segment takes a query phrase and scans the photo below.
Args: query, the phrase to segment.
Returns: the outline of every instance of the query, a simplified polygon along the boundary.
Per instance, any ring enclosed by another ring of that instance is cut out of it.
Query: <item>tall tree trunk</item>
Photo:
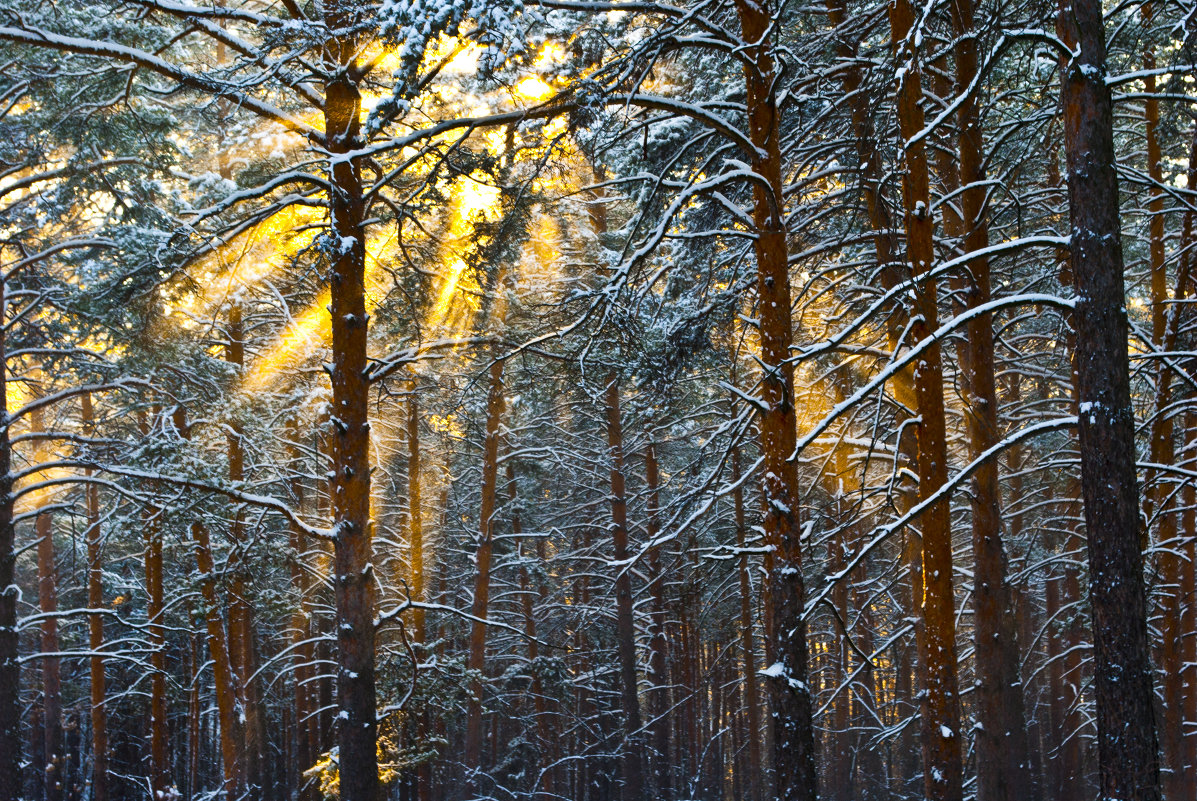
[[[951,528],[949,498],[945,495],[930,503],[920,517],[922,536],[922,629],[918,638],[924,685],[921,707],[921,726],[925,796],[931,801],[961,801],[963,770],[962,764],[959,697],[957,682]],[[911,332],[916,343],[928,339],[938,324],[936,280],[928,275],[934,257],[928,169],[924,141],[917,138],[925,127],[918,48],[911,33],[916,18],[910,0],[892,0],[889,7],[892,44],[903,67],[897,89],[898,118],[904,152],[903,190],[908,257],[917,283]],[[917,407],[921,419],[918,426],[919,502],[926,503],[940,493],[947,480],[946,424],[944,410],[940,343],[934,342],[923,354],[916,366],[914,378]]]
[[[487,629],[486,618],[488,613],[496,502],[499,439],[502,419],[505,408],[503,376],[504,362],[495,358],[490,367],[483,463],[479,532],[472,612],[473,618],[469,649],[468,668],[473,675],[467,713],[465,760],[467,770],[480,772],[482,768],[482,674],[485,669]],[[476,779],[472,785],[477,789]]]
[[[204,748],[203,717],[201,713],[201,685],[199,678],[202,661],[202,646],[200,633],[192,629],[188,636],[187,649],[187,662],[188,674],[191,678],[190,686],[187,693],[188,706],[187,737],[187,768],[184,787],[186,801],[193,801],[202,785],[200,769],[202,752]]]
[[[861,64],[858,43],[849,39],[846,32],[836,38],[836,53],[842,64],[838,71],[849,106],[856,153],[861,165],[860,180],[882,289],[893,290],[904,278],[894,220],[882,192],[886,175]],[[920,629],[918,610],[922,595],[922,539],[917,529],[907,527],[903,560],[910,572],[909,595],[903,598],[904,614]],[[899,717],[914,709],[916,691],[914,655],[908,645],[895,642],[895,691],[894,708]],[[896,790],[900,790],[917,771],[918,753],[913,734],[914,726],[903,726],[892,746],[903,768],[892,772]],[[907,367],[895,375],[889,388],[898,404],[896,426],[900,426],[908,417],[907,409],[916,409],[913,370]],[[901,348],[908,315],[900,305],[885,316],[885,332],[890,351],[896,355]],[[899,454],[911,467],[918,463],[918,444],[911,428],[896,444]],[[829,21],[838,28],[843,28],[849,21],[845,0],[827,0]],[[913,488],[899,481],[896,512],[899,517],[908,511],[913,501]]]
[[[616,602],[616,634],[618,646],[620,699],[624,718],[625,739],[622,758],[623,794],[624,801],[639,801],[645,797],[645,788],[642,746],[642,720],[639,702],[634,613],[630,572],[627,563],[629,555],[627,512],[624,469],[624,452],[621,413],[620,386],[617,374],[612,370],[607,376],[606,397],[607,432],[610,464],[610,496],[615,563],[619,566],[615,582]]]
[[[649,651],[650,706],[653,761],[653,781],[656,798],[667,798],[671,795],[670,724],[667,654],[668,646],[666,634],[667,618],[667,602],[665,596],[665,577],[661,563],[661,546],[655,545],[649,549],[646,560],[650,581],[648,588],[652,600]],[[647,499],[647,535],[651,544],[660,535],[660,477],[655,444],[650,441],[645,451],[645,460]]]
[[[1184,715],[1187,731],[1183,731],[1181,753],[1185,764],[1191,769],[1197,766],[1197,673],[1197,487],[1190,481],[1185,484],[1182,496],[1182,528],[1184,536],[1184,550],[1179,593],[1182,598],[1180,629],[1183,633],[1180,660],[1184,667]],[[1197,415],[1186,413],[1184,424],[1187,433],[1186,460],[1190,466],[1195,455],[1194,446],[1197,442]],[[1197,794],[1197,785],[1190,783],[1187,796],[1182,794],[1179,801],[1192,801]]]
[[[736,7],[749,63],[744,66],[749,133],[755,151],[751,156],[752,169],[762,180],[753,182],[754,251],[757,265],[757,294],[762,371],[761,396],[765,409],[758,424],[766,511],[762,522],[766,543],[774,549],[775,560],[770,578],[775,663],[769,667],[772,703],[775,792],[780,801],[812,801],[818,796],[812,701],[807,680],[808,648],[803,614],[805,602],[798,504],[801,498],[796,465],[790,458],[796,448],[796,418],[793,367],[788,349],[794,343],[779,131],[778,79],[772,54],[771,33],[777,6],[771,1],[737,0]]]
[[[1003,542],[999,461],[990,459],[977,470],[973,478],[972,537],[974,556],[974,630],[977,710],[976,751],[979,801],[1026,801],[1032,793],[1030,755],[1019,666],[1020,656],[1014,602],[1007,575],[1007,556]],[[955,53],[956,91],[962,98],[957,115],[959,134],[959,176],[965,253],[971,256],[964,303],[970,311],[982,307],[991,300],[990,264],[984,252],[989,246],[985,147],[977,95],[969,89],[978,73],[978,41],[974,28],[974,0],[951,0],[950,9],[956,36]],[[966,412],[971,458],[976,459],[999,442],[993,323],[991,312],[975,315],[967,324],[967,382],[970,395]]]
[[[62,716],[60,658],[49,655],[58,652],[56,562],[52,528],[52,513],[44,512],[37,515],[35,529],[38,542],[37,551],[39,609],[46,616],[41,623],[42,721],[43,727],[45,770],[43,777],[43,801],[61,801],[64,795],[65,746]]]
[[[104,645],[103,616],[97,612],[104,607],[103,588],[103,537],[100,523],[99,490],[96,484],[89,482],[86,486],[87,529],[85,534],[88,572],[88,608],[95,611],[88,616],[90,661],[90,711],[93,759],[92,764],[91,795],[92,801],[108,801],[108,744],[105,672],[105,659],[101,652]],[[95,425],[91,394],[86,392],[81,399],[81,419],[85,435],[95,437]],[[84,474],[90,478],[94,472],[89,467]]]
[[[1177,661],[1180,666],[1182,689],[1181,717],[1187,723],[1180,731],[1179,755],[1181,764],[1191,771],[1197,766],[1197,490],[1192,481],[1186,481],[1182,493],[1181,514],[1182,541],[1175,595],[1178,608],[1179,652]],[[1176,296],[1178,304],[1169,320],[1169,333],[1178,332],[1185,305],[1179,302],[1194,294],[1192,272],[1195,213],[1188,209],[1183,217],[1180,247],[1181,261],[1178,271]],[[1186,411],[1182,429],[1185,433],[1183,464],[1191,470],[1197,455],[1197,415]],[[1197,126],[1195,126],[1190,149],[1187,183],[1189,192],[1197,191]],[[1170,796],[1168,801],[1194,801],[1197,797],[1197,784],[1190,782],[1178,796]],[[1165,349],[1175,347],[1175,337],[1165,345]],[[1172,374],[1168,370],[1161,378],[1166,381]],[[1191,315],[1184,313],[1183,318],[1187,322]],[[1181,770],[1181,779],[1188,774]]]
[[[144,568],[147,594],[148,640],[151,646],[150,661],[152,671],[150,677],[150,785],[156,799],[169,788],[169,751],[167,715],[164,608],[162,524],[162,508],[152,507],[144,511]],[[150,428],[143,410],[138,416],[139,429],[143,437],[148,437]]]
[[[331,154],[329,204],[331,234],[339,245],[330,265],[332,366],[333,475],[330,482],[333,525],[338,677],[340,801],[378,801],[380,794],[377,755],[377,704],[375,688],[375,582],[372,565],[373,525],[370,516],[370,444],[368,360],[368,317],[365,307],[365,202],[358,158],[340,158],[361,146],[361,96],[354,62],[362,44],[351,33],[361,11],[347,0],[334,0],[323,7],[327,30],[340,32],[329,41],[328,58],[337,64],[325,86],[324,124],[327,148]]]
[[[290,580],[295,597],[290,627],[293,670],[292,722],[289,736],[291,740],[291,781],[302,801],[314,801],[316,793],[314,783],[302,775],[315,764],[318,755],[315,751],[311,730],[315,725],[314,649],[311,640],[312,634],[309,578],[304,560],[308,545],[305,531],[293,524],[290,528]],[[287,455],[290,469],[288,482],[291,498],[297,510],[302,512],[305,506],[306,496],[302,475],[302,459],[298,444],[300,440],[300,423],[297,417],[292,422],[288,435]]]
[[[425,567],[421,485],[420,440],[419,436],[420,420],[418,393],[418,381],[414,373],[408,384],[406,429],[408,452],[408,525],[411,581],[410,590],[412,600],[418,603],[426,603],[426,571]],[[417,801],[429,801],[431,774],[431,764],[426,761],[417,767],[415,777]],[[422,606],[412,610],[413,642],[421,648],[427,642],[426,615]],[[429,717],[426,711],[418,717],[416,724],[418,739],[423,740],[429,733]]]
[[[22,761],[21,734],[19,637],[17,627],[17,607],[18,589],[15,579],[16,549],[12,491],[13,485],[10,423],[12,419],[8,395],[7,342],[7,283],[0,275],[0,801],[18,801],[22,794]]]
[[[39,610],[44,616],[41,622],[40,649],[43,655],[40,659],[42,683],[42,722],[44,770],[41,779],[43,801],[60,801],[64,797],[66,761],[61,692],[61,659],[57,656],[51,656],[59,651],[57,616],[58,604],[56,552],[53,537],[53,514],[47,511],[36,514],[35,523]],[[30,431],[35,434],[44,433],[43,410],[37,407],[30,413]],[[39,508],[49,502],[49,493],[39,492],[29,496]],[[39,440],[35,445],[35,464],[47,459]],[[34,481],[39,480],[38,474],[34,474]]]
[[[208,527],[201,519],[195,519],[190,528],[198,571],[208,644],[213,666],[214,692],[216,697],[219,728],[219,741],[222,763],[224,792],[228,798],[239,798],[246,792],[246,779],[242,754],[242,732],[243,711],[240,705],[236,685],[236,679],[231,660],[228,637],[221,615],[216,591],[215,566]],[[184,439],[190,439],[190,426],[181,407],[175,407],[174,426]]]
[[[1071,266],[1078,296],[1074,313],[1080,456],[1090,572],[1090,602],[1092,610],[1101,797],[1123,801],[1157,801],[1161,796],[1148,647],[1142,553],[1139,546],[1139,500],[1135,466],[1134,419],[1130,401],[1128,339],[1110,89],[1104,82],[1106,54],[1103,10],[1099,0],[1076,0],[1059,15],[1059,37],[1080,47],[1061,77],[1071,222]]]
[[[736,446],[731,453],[732,480],[736,488],[733,492],[733,507],[737,546],[740,550],[738,562],[740,638],[744,671],[744,697],[747,726],[747,761],[748,771],[744,779],[745,800],[756,801],[761,797],[760,772],[762,764],[761,725],[756,646],[752,610],[752,595],[749,557],[747,551],[747,524],[741,479],[740,451]]]
[[[1156,544],[1161,593],[1161,634],[1158,653],[1163,694],[1161,736],[1162,755],[1166,769],[1163,775],[1165,797],[1169,799],[1193,799],[1197,789],[1186,775],[1196,766],[1187,762],[1185,751],[1185,676],[1188,669],[1181,650],[1186,630],[1182,625],[1185,610],[1183,574],[1186,568],[1183,539],[1178,539],[1178,521],[1173,499],[1174,486],[1164,470],[1149,470],[1143,508],[1148,521],[1157,520]],[[1152,343],[1159,351],[1176,351],[1181,331],[1187,328],[1192,317],[1185,299],[1190,294],[1193,235],[1193,214],[1189,210],[1183,217],[1174,298],[1168,296],[1165,258],[1162,157],[1158,137],[1160,111],[1154,75],[1146,77],[1145,128],[1151,198],[1149,204],[1149,246],[1152,305]],[[1173,465],[1176,457],[1172,383],[1175,367],[1161,359],[1157,379],[1150,433],[1150,461],[1157,465]],[[1191,192],[1197,190],[1197,127],[1190,148],[1187,188]],[[1154,18],[1154,4],[1148,2],[1140,9],[1146,24]],[[1150,49],[1144,55],[1144,69],[1154,69],[1155,59]]]
[[[270,794],[271,790],[264,750],[266,743],[263,709],[254,676],[257,671],[256,646],[257,641],[252,606],[248,597],[245,560],[247,556],[244,527],[241,508],[232,509],[229,533],[234,556],[231,560],[230,601],[228,613],[230,652],[233,669],[237,676],[239,699],[245,712],[244,735],[245,768],[250,796],[248,801],[254,801]],[[244,336],[241,306],[235,303],[229,310],[225,359],[240,374],[244,367]],[[245,457],[242,441],[243,433],[239,420],[230,420],[226,437],[230,485],[239,486],[245,479]]]
[[[425,591],[424,541],[422,511],[419,425],[420,417],[417,380],[413,377],[408,384],[406,431],[408,451],[408,527],[410,554],[410,586],[411,600],[420,603],[426,602]],[[412,610],[413,641],[421,645],[426,642],[426,616],[424,608],[418,607]]]

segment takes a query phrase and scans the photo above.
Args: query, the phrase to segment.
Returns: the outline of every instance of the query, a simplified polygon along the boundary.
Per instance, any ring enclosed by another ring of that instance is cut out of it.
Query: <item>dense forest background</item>
[[[677,0],[675,4],[626,0],[0,0],[0,801],[514,799],[1077,801],[1197,800],[1197,241],[1197,6],[1189,0],[928,0]]]

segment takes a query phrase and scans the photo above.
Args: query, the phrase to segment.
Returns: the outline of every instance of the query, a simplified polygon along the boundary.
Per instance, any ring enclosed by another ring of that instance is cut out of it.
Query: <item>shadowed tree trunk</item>
[[[244,765],[242,758],[242,712],[237,695],[235,674],[232,666],[226,629],[220,613],[215,581],[215,567],[208,528],[201,519],[192,521],[190,528],[199,576],[200,590],[204,605],[204,615],[207,638],[212,664],[219,728],[219,742],[222,761],[224,791],[229,797],[238,798],[246,791]],[[190,439],[190,427],[183,407],[175,407],[173,424],[183,439]]]
[[[473,673],[467,711],[465,755],[466,770],[477,772],[482,771],[482,700],[483,686],[480,678],[485,668],[486,642],[486,619],[488,611],[496,502],[499,440],[502,417],[505,409],[503,376],[504,362],[495,358],[490,367],[483,463],[479,533],[472,610],[473,619],[469,648],[468,669]],[[477,790],[477,782],[475,778],[470,784]]]
[[[252,606],[248,597],[245,532],[241,509],[237,507],[232,510],[229,536],[234,555],[230,560],[230,600],[228,613],[230,658],[237,677],[239,700],[245,712],[244,735],[245,768],[251,801],[271,795],[268,762],[265,756],[266,740],[264,714],[257,684],[253,678],[257,670],[256,646],[257,637]],[[229,311],[225,360],[234,367],[239,377],[244,368],[244,336],[241,307],[235,303]],[[232,486],[240,486],[245,478],[245,458],[240,421],[230,420],[227,430],[228,479]]]
[[[1128,340],[1110,89],[1104,82],[1106,54],[1103,12],[1098,0],[1074,0],[1070,10],[1061,10],[1058,21],[1060,39],[1080,47],[1061,77],[1071,225],[1071,264],[1077,299],[1074,313],[1076,382],[1083,497],[1088,547],[1101,797],[1123,801],[1157,801],[1161,796],[1148,647],[1133,416],[1130,402]]]
[[[162,509],[151,507],[143,511],[145,552],[144,565],[147,599],[148,639],[151,645],[150,662],[152,669],[150,677],[150,782],[154,794],[165,793],[170,785],[168,757],[169,751],[167,714],[165,645],[163,567],[163,552],[161,528]],[[144,412],[138,414],[138,425],[143,438],[150,436],[150,427]]]
[[[659,545],[650,548],[646,559],[650,582],[648,587],[652,601],[650,631],[649,673],[651,692],[649,696],[654,759],[653,780],[656,798],[668,798],[671,792],[670,725],[666,630],[667,620],[667,602],[665,596],[665,578],[661,563],[661,549]],[[655,444],[650,441],[645,451],[645,462],[647,498],[647,533],[650,543],[660,535],[660,478]]]
[[[34,763],[40,770],[39,780],[43,801],[60,801],[64,797],[66,760],[62,710],[60,657],[52,655],[59,651],[58,618],[57,558],[53,535],[53,514],[48,511],[40,511],[35,516],[35,530],[39,611],[44,616],[40,624],[40,659],[42,697],[40,727],[41,738],[40,753]],[[35,407],[30,414],[30,433],[37,435],[45,432],[43,410]],[[25,496],[37,509],[47,505],[52,500],[48,490],[31,491]],[[47,460],[43,440],[34,440],[33,467]],[[43,474],[34,472],[28,480],[33,484],[45,479]]]
[[[610,496],[615,563],[619,566],[615,581],[616,603],[616,634],[618,646],[620,699],[624,720],[625,739],[622,758],[623,794],[624,801],[638,801],[645,797],[641,709],[639,704],[634,615],[630,571],[626,569],[629,556],[622,425],[619,379],[613,370],[607,377],[606,398],[607,433],[610,464]]]
[[[15,580],[16,549],[12,491],[13,487],[10,425],[12,420],[8,394],[7,347],[7,283],[0,275],[0,801],[18,801],[22,792],[22,754],[20,734],[20,681],[19,638],[17,628],[17,606],[18,590]]]
[[[408,452],[408,529],[410,549],[411,600],[421,603],[427,602],[426,591],[425,547],[422,512],[420,444],[420,411],[418,395],[419,383],[414,373],[408,383],[406,431]],[[426,761],[417,767],[415,776],[417,801],[429,801],[431,774],[431,764]],[[419,646],[424,646],[427,641],[426,614],[424,608],[418,607],[412,610],[413,642]],[[426,712],[419,716],[416,725],[419,738],[423,739],[429,732],[429,719]]]
[[[1026,801],[1032,794],[1030,755],[1019,666],[1020,655],[1013,597],[1007,577],[1007,556],[1003,542],[999,461],[991,458],[977,470],[973,478],[972,537],[974,556],[974,628],[977,719],[976,738],[978,801]],[[981,308],[991,300],[990,264],[984,252],[989,246],[985,146],[976,93],[968,91],[978,73],[978,42],[974,29],[974,0],[951,0],[950,11],[956,36],[955,53],[956,91],[962,98],[957,115],[959,134],[958,144],[964,252],[970,255],[964,303],[969,310]],[[971,458],[976,459],[999,442],[993,323],[991,312],[975,315],[967,324],[967,381],[969,396],[966,412]]]
[[[108,801],[108,741],[105,674],[105,660],[101,652],[104,645],[103,616],[97,612],[88,616],[90,661],[90,713],[92,733],[92,760],[91,797],[93,801]],[[85,533],[88,571],[88,609],[99,610],[104,607],[103,588],[103,534],[100,522],[99,489],[94,483],[88,483],[86,489],[87,529]],[[81,420],[85,436],[94,437],[95,425],[91,394],[86,392],[81,398]],[[90,478],[94,472],[89,468],[84,473]]]
[[[306,534],[299,526],[293,524],[290,528],[290,579],[295,598],[290,631],[294,673],[292,703],[291,744],[293,765],[291,779],[301,801],[314,801],[316,790],[313,782],[303,776],[304,772],[315,764],[317,756],[312,730],[316,725],[314,696],[316,692],[311,618],[310,583],[304,559],[308,546]],[[301,435],[299,419],[295,418],[290,425],[287,453],[290,470],[289,487],[291,498],[297,510],[302,512],[305,506],[306,494],[302,476],[302,459],[299,446]]]
[[[747,545],[747,525],[741,479],[740,453],[738,447],[732,449],[731,458],[732,480],[736,487],[733,493],[733,504],[737,546],[741,550],[738,561],[740,635],[744,672],[747,760],[748,771],[744,779],[745,801],[755,801],[761,796],[760,775],[762,760],[760,706],[755,638],[752,611],[752,595],[749,556],[745,549]]]
[[[1186,673],[1191,669],[1183,654],[1185,635],[1193,629],[1184,627],[1185,611],[1194,601],[1185,601],[1186,539],[1179,537],[1173,482],[1168,472],[1157,468],[1150,469],[1143,504],[1146,519],[1157,523],[1156,547],[1161,593],[1161,634],[1158,650],[1163,696],[1161,730],[1164,794],[1168,800],[1197,798],[1197,787],[1186,775],[1197,765],[1185,758],[1185,693]],[[1158,351],[1175,352],[1182,332],[1192,320],[1186,299],[1191,291],[1191,248],[1193,244],[1193,213],[1187,210],[1183,219],[1174,297],[1168,296],[1165,254],[1161,152],[1158,141],[1159,107],[1154,76],[1145,77],[1145,132],[1151,199],[1148,206],[1152,309],[1152,344]],[[1173,382],[1175,366],[1161,359],[1157,377],[1150,433],[1150,463],[1172,467],[1176,461]],[[1187,189],[1192,193],[1197,187],[1197,128],[1190,149]],[[1145,23],[1152,21],[1154,5],[1149,3],[1141,8]],[[1155,56],[1149,49],[1144,56],[1144,69],[1154,69]]]

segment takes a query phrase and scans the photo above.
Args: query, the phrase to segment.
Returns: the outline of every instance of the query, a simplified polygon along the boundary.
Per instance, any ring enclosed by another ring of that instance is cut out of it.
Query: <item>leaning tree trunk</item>
[[[758,424],[763,474],[765,540],[775,554],[770,580],[775,663],[769,667],[772,703],[775,792],[780,801],[812,801],[818,796],[812,700],[807,680],[808,649],[804,613],[805,598],[800,541],[800,491],[796,463],[790,458],[796,447],[796,419],[793,366],[790,357],[793,333],[779,127],[778,77],[772,55],[771,32],[774,25],[775,3],[755,0],[737,0],[736,4],[747,61],[744,67],[752,168],[761,179],[753,182],[754,251],[757,269],[757,295],[762,372],[761,397],[765,409]]]
[[[918,426],[919,502],[928,504],[920,518],[922,534],[922,627],[918,641],[924,681],[921,708],[921,729],[925,796],[932,801],[959,801],[963,796],[959,690],[957,684],[950,502],[947,494],[940,494],[947,480],[947,457],[941,353],[938,341],[931,343],[917,362],[914,379],[917,407],[921,419]],[[898,122],[904,148],[903,192],[908,255],[916,285],[911,332],[916,343],[928,340],[938,325],[936,280],[928,275],[934,256],[928,168],[924,140],[919,137],[925,126],[918,47],[909,37],[915,22],[915,11],[909,0],[893,0],[889,6],[892,45],[903,67],[897,89]]]
[[[1013,599],[1007,575],[1007,556],[1003,542],[1001,496],[997,459],[990,459],[977,470],[973,479],[972,536],[974,555],[974,614],[976,726],[978,801],[1026,801],[1032,794],[1031,762],[1019,668],[1020,655]],[[962,98],[957,116],[959,128],[959,173],[965,253],[970,255],[964,304],[970,309],[980,308],[991,300],[990,263],[984,252],[989,246],[989,238],[984,140],[977,97],[969,89],[978,72],[978,41],[974,31],[974,0],[951,0],[950,9],[956,36],[955,53],[956,91]],[[999,442],[993,320],[987,311],[970,319],[967,326],[967,385],[970,396],[966,415],[971,458],[976,459]]]
[[[1082,487],[1088,545],[1100,783],[1102,798],[1123,801],[1158,801],[1161,795],[1147,631],[1133,416],[1130,398],[1128,336],[1110,88],[1105,84],[1106,52],[1103,12],[1100,0],[1076,0],[1059,15],[1060,36],[1067,43],[1080,45],[1061,77],[1071,222],[1071,263],[1077,298],[1073,319],[1076,331],[1076,369]]]

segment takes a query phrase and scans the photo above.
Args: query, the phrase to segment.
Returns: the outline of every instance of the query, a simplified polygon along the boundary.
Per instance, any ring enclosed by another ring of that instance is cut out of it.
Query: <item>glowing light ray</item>
[[[330,290],[326,288],[318,294],[314,302],[289,324],[267,354],[255,360],[243,378],[241,389],[247,393],[261,390],[284,369],[296,366],[300,360],[331,337],[331,320],[326,308],[332,300]]]

